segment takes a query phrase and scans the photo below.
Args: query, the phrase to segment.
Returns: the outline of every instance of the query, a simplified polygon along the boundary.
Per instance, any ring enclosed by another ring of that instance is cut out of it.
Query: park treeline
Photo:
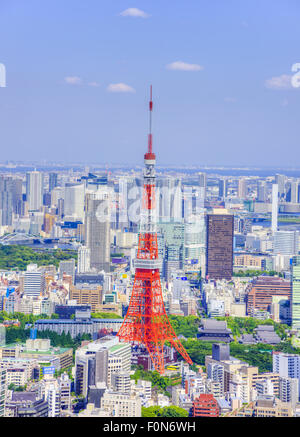
[[[29,247],[17,245],[0,245],[0,269],[8,270],[12,269],[21,271],[26,270],[27,265],[31,263],[37,264],[39,266],[55,265],[57,267],[59,266],[59,262],[63,260],[67,260],[73,258],[77,261],[77,252],[73,250],[50,249],[40,252],[36,251]]]

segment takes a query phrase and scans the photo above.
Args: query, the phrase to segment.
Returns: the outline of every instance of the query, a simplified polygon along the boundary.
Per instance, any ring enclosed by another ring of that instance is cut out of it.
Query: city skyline
[[[42,6],[35,0],[31,0],[24,5],[21,1],[1,3],[0,36],[5,43],[0,52],[0,62],[6,66],[6,87],[0,88],[0,111],[1,127],[0,140],[3,145],[3,160],[23,160],[52,161],[54,156],[67,163],[75,159],[83,163],[89,162],[122,163],[132,165],[141,164],[146,141],[147,119],[141,108],[146,104],[148,87],[152,83],[157,108],[154,120],[154,139],[160,154],[158,165],[241,166],[297,166],[294,156],[298,145],[298,104],[299,90],[291,85],[292,66],[299,61],[297,42],[299,38],[298,22],[299,6],[296,1],[283,2],[244,2],[241,6],[238,1],[209,3],[192,1],[187,8],[181,1],[172,1],[172,9],[157,2],[136,1],[135,6],[121,0],[111,3],[90,1],[88,8],[82,8],[79,1],[52,2]]]

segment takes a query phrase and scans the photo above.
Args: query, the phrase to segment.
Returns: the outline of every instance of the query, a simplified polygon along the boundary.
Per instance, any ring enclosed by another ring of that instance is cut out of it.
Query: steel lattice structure
[[[152,122],[151,118],[153,105],[152,100],[152,85],[150,91],[150,101],[149,105],[150,113],[150,132],[148,136],[148,150],[144,157],[145,164],[144,175],[144,179],[138,252],[135,261],[135,277],[130,301],[128,310],[122,325],[117,335],[121,341],[130,342],[136,342],[145,345],[149,353],[155,369],[160,373],[164,373],[164,346],[165,342],[169,342],[182,356],[191,365],[192,361],[177,337],[170,323],[164,307],[160,278],[160,261],[158,255],[158,249],[155,219],[155,155],[152,151],[152,137],[151,126]]]

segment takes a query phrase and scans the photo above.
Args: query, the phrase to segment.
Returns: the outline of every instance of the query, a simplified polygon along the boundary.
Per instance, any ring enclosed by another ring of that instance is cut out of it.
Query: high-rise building
[[[221,178],[223,179],[219,179],[219,184],[218,182],[219,190],[219,196],[221,199],[225,199],[227,197],[228,193],[228,180],[225,178]]]
[[[299,393],[299,379],[297,378],[292,378],[285,376],[281,376],[279,379],[279,399],[283,402],[287,402],[291,403],[293,409],[298,401]]]
[[[71,258],[73,259],[68,260],[60,261],[59,266],[59,279],[63,279],[63,274],[68,275],[72,277],[72,282],[74,285],[75,275],[75,259]]]
[[[208,363],[207,370],[207,377],[212,380],[219,383],[219,391],[220,397],[222,397],[224,393],[224,365],[215,363],[211,362],[213,363]]]
[[[287,185],[286,194],[286,201],[292,203],[298,203],[298,199],[299,181],[297,180],[292,180],[294,181],[290,181]]]
[[[115,373],[129,372],[131,368],[131,345],[126,343],[121,344],[116,337],[105,337],[78,349],[77,350],[75,356],[75,364],[76,368],[75,375],[75,390],[77,394],[81,394],[85,397],[88,395],[89,387],[97,385],[97,383],[104,383],[107,387],[111,387],[112,383],[112,375]]]
[[[267,199],[267,186],[265,181],[258,181],[257,186],[257,201],[261,202],[265,202]]]
[[[59,417],[60,415],[60,407],[61,403],[60,398],[60,391],[58,385],[53,383],[48,388],[47,392],[48,410],[48,417]]]
[[[85,189],[84,184],[72,183],[66,183],[64,193],[64,216],[65,220],[84,220],[84,203]]]
[[[45,282],[45,280],[43,272],[39,270],[38,269],[36,264],[29,264],[25,273],[24,274],[24,283],[23,287],[24,293],[27,297],[37,298],[41,296],[44,290]]]
[[[272,220],[271,225],[272,231],[273,233],[277,231],[278,227],[278,197],[279,193],[278,188],[278,184],[273,184],[272,187]]]
[[[110,272],[110,216],[109,193],[107,190],[99,190],[94,193],[87,193],[86,198],[85,233],[85,246],[90,249],[90,264],[91,268],[100,271],[104,270],[106,272]]]
[[[51,192],[54,188],[58,186],[58,174],[54,172],[50,172],[52,173],[49,173],[49,190],[50,194]]]
[[[90,270],[90,249],[85,246],[80,246],[78,250],[77,272],[78,274],[83,273],[89,272]]]
[[[234,220],[233,216],[223,209],[219,210],[215,209],[212,214],[207,214],[206,221],[206,276],[212,279],[225,279],[229,280],[232,278],[233,270],[233,240]]]
[[[175,178],[169,176],[164,178],[158,178],[157,183],[156,189],[157,203],[157,210],[158,220],[164,222],[181,222],[182,218],[182,198],[181,183],[181,179]]]
[[[285,195],[286,191],[285,190],[286,180],[286,176],[284,175],[276,174],[275,177],[275,183],[278,187],[278,195],[281,200],[283,200],[285,199]]]
[[[204,200],[206,198],[207,186],[207,174],[205,173],[199,172],[198,175],[199,187],[202,188],[201,192]]]
[[[5,226],[6,225],[12,225],[13,214],[22,214],[22,179],[13,178],[10,176],[0,176],[0,201],[1,219],[0,223]]]
[[[300,356],[296,354],[291,354],[273,351],[273,373],[276,373],[280,375],[280,377],[289,378],[296,378],[298,381],[298,400],[299,398],[299,393],[300,387],[299,383],[300,375]]]
[[[283,255],[288,255],[290,256],[297,255],[299,250],[299,231],[275,231],[274,234],[274,242],[273,247],[274,247],[273,251],[276,256],[278,254]]]
[[[300,262],[299,257],[294,256],[296,257],[293,257],[292,266],[292,328],[297,330],[300,331]]]
[[[31,171],[26,174],[26,199],[28,203],[28,207],[29,211],[37,211],[42,207],[43,203],[43,176],[41,172],[37,171]]]
[[[158,244],[159,254],[162,260],[162,273],[168,282],[170,279],[172,270],[177,270],[183,268],[184,256],[184,223],[160,223],[157,225],[158,233]]]
[[[238,184],[237,197],[240,199],[245,199],[247,195],[247,183],[245,178],[239,178],[238,180]]]

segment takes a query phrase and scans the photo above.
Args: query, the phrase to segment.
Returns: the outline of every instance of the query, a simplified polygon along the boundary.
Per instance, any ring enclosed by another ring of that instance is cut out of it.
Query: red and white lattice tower
[[[149,353],[155,369],[160,373],[164,373],[164,346],[165,342],[169,342],[171,346],[175,347],[185,360],[192,365],[192,361],[177,337],[170,323],[166,313],[163,301],[159,270],[161,262],[158,257],[158,248],[156,226],[155,201],[155,155],[152,150],[152,134],[151,130],[153,101],[152,100],[152,85],[150,91],[150,101],[149,105],[150,113],[150,131],[148,137],[148,150],[144,157],[145,166],[144,173],[144,181],[141,211],[141,215],[139,239],[137,256],[134,263],[135,269],[135,277],[130,301],[127,313],[117,335],[121,341],[130,342],[136,342],[145,346]]]

